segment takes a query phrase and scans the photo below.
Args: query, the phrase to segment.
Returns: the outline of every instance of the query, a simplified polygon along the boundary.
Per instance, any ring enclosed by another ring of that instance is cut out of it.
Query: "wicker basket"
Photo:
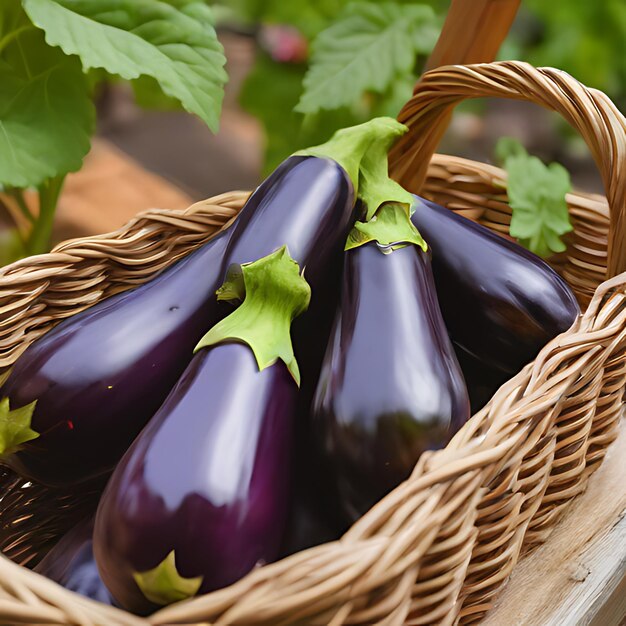
[[[568,201],[574,226],[567,253],[558,259],[558,266],[587,310],[571,329],[547,344],[536,359],[500,389],[485,408],[474,416],[444,450],[423,454],[410,478],[371,510],[338,541],[322,545],[254,571],[231,587],[163,609],[145,620],[82,598],[4,558],[0,558],[0,622],[67,624],[345,624],[423,624],[469,622],[480,619],[507,578],[524,547],[544,540],[569,502],[580,493],[616,435],[623,407],[626,378],[626,272],[626,223],[626,121],[604,94],[584,87],[563,72],[510,62],[441,68],[425,74],[400,116],[412,129],[394,150],[391,164],[396,177],[415,191],[426,174],[422,194],[505,233],[511,219],[501,169],[437,154],[427,167],[419,155],[428,153],[429,132],[454,103],[469,97],[497,96],[529,100],[560,112],[585,138],[602,173],[608,199],[579,193],[569,194]],[[150,211],[113,234],[66,242],[49,255],[26,259],[0,271],[0,367],[9,367],[28,345],[60,320],[117,292],[138,285],[206,241],[241,208],[248,194],[230,193],[196,204],[182,212]]]

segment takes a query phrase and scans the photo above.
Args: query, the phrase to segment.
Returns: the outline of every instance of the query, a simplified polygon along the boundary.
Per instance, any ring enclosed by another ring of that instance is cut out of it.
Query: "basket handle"
[[[533,102],[560,114],[585,140],[601,173],[610,210],[610,228],[608,246],[607,279],[626,271],[626,120],[609,98],[598,90],[587,88],[565,72],[551,68],[536,68],[526,63],[514,61],[469,65],[456,65],[437,68],[424,74],[415,89],[413,96],[399,114],[399,120],[409,127],[409,131],[394,147],[390,156],[390,170],[395,179],[411,191],[419,191],[425,179],[428,163],[438,141],[440,125],[445,123],[449,109],[465,99],[484,97],[500,97]]]
[[[426,63],[424,71],[445,65],[461,63],[466,64],[491,61],[495,58],[502,43],[510,29],[522,0],[452,0],[438,40]]]

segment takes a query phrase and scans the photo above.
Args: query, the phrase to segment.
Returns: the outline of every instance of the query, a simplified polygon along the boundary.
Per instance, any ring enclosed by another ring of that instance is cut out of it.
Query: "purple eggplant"
[[[34,571],[49,578],[69,590],[105,604],[113,605],[112,596],[102,581],[93,554],[93,538],[94,518],[90,517],[84,520],[72,529],[57,543],[37,566]]]
[[[214,294],[220,279],[220,263],[229,238],[225,232],[148,283],[133,290],[112,297],[80,314],[66,320],[34,344],[18,359],[0,393],[0,398],[8,398],[12,409],[28,406],[36,402],[30,423],[35,437],[14,451],[5,447],[2,461],[23,476],[47,485],[67,485],[84,481],[110,470],[163,401],[189,362],[195,345],[215,316]]]
[[[327,273],[337,273],[338,250],[352,221],[359,162],[372,140],[397,135],[403,127],[393,120],[384,118],[338,132],[328,143],[287,159],[254,193],[228,231],[145,286],[109,299],[61,324],[28,349],[14,367],[6,384],[0,390],[0,399],[9,399],[11,410],[31,408],[32,420],[24,419],[20,433],[10,433],[11,439],[0,429],[0,451],[4,462],[23,476],[48,485],[72,484],[111,470],[137,434],[161,404],[191,359],[193,347],[204,332],[228,312],[214,297],[216,287],[223,282],[226,272],[242,263],[254,261],[286,244],[296,261],[306,266],[316,298],[310,319],[325,308],[321,281]],[[303,338],[315,335],[304,330]]]
[[[336,487],[339,503],[349,520],[357,519],[390,490],[408,477],[422,451],[443,446],[469,416],[469,403],[462,375],[440,313],[431,272],[429,255],[412,244],[393,251],[371,242],[346,252],[341,304],[330,341],[313,406],[313,430],[323,463]]]
[[[277,558],[288,509],[298,372],[289,337],[291,321],[307,308],[311,290],[284,248],[243,268],[244,303],[208,333],[194,359],[160,410],[138,437],[113,474],[100,503],[96,517],[95,554],[103,579],[121,606],[140,613],[198,593],[204,593],[232,583],[256,566]],[[281,274],[281,263],[286,262],[291,276]]]
[[[575,296],[562,278],[544,261],[519,245],[501,237],[484,227],[431,202],[416,197],[416,208],[411,220],[431,246],[434,277],[442,313],[451,338],[464,350],[492,369],[511,374],[518,372],[524,365],[533,360],[541,348],[555,336],[571,327],[580,312]]]
[[[453,344],[457,358],[463,374],[470,399],[471,413],[475,414],[487,404],[499,387],[509,379],[511,375],[501,370],[489,366],[456,344]]]
[[[151,421],[115,471],[100,504],[96,529],[96,556],[103,579],[121,605],[138,613],[172,601],[225,586],[240,578],[256,565],[276,559],[282,536],[288,502],[290,455],[292,446],[293,412],[297,387],[282,361],[260,372],[249,348],[239,344],[225,344],[198,353],[161,409]],[[150,590],[144,574],[164,564],[173,551],[175,555],[172,588]]]
[[[283,245],[287,245],[291,256],[305,269],[306,277],[312,291],[312,303],[307,315],[294,322],[294,342],[298,347],[306,388],[309,380],[314,380],[324,352],[320,350],[328,334],[337,300],[342,263],[342,248],[355,216],[355,202],[354,187],[346,171],[335,161],[330,159],[302,156],[295,156],[288,159],[279,183],[273,187],[272,192],[251,198],[233,229],[230,243],[224,256],[223,275],[231,268],[264,257]]]

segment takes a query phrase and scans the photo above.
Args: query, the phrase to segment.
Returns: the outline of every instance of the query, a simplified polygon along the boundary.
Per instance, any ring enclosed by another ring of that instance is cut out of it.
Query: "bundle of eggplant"
[[[24,352],[0,387],[0,460],[25,478],[53,487],[73,487],[110,476],[94,515],[69,532],[38,566],[38,571],[75,591],[143,615],[167,604],[230,585],[254,568],[292,551],[336,536],[408,476],[423,451],[443,446],[502,382],[530,362],[545,343],[571,326],[580,312],[571,290],[546,263],[523,248],[443,208],[409,194],[387,176],[387,151],[406,128],[391,118],[382,118],[338,132],[328,143],[294,154],[258,187],[230,227],[147,284],[111,298],[63,322]]]

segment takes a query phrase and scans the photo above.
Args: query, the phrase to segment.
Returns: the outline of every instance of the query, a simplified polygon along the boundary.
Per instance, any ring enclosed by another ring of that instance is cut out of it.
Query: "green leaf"
[[[213,327],[200,341],[195,351],[226,341],[239,341],[248,345],[254,353],[260,371],[280,360],[285,363],[297,384],[300,385],[300,374],[291,343],[290,330],[292,321],[308,308],[311,295],[310,287],[299,270],[298,264],[289,255],[287,247],[283,246],[275,252],[256,261],[236,266],[229,271],[226,282],[217,292],[220,300],[239,300],[245,294],[243,302],[236,310]]]
[[[506,159],[504,165],[508,175],[507,191],[512,212],[510,234],[531,251],[541,256],[547,257],[554,253],[564,251],[566,247],[560,236],[572,230],[566,199],[566,195],[571,189],[570,176],[566,169],[558,163],[551,163],[548,167],[536,157],[528,155],[523,147],[519,145]]]
[[[0,403],[0,455],[10,454],[16,451],[20,445],[39,437],[39,433],[31,429],[31,422],[33,413],[36,405],[36,401],[23,407],[11,410],[8,398],[4,398]]]
[[[502,137],[497,142],[494,150],[497,162],[503,165],[509,157],[527,154],[522,144],[517,139],[510,137]]]
[[[380,96],[377,102],[375,102],[372,109],[376,116],[384,116],[397,117],[404,105],[409,101],[412,96],[415,85],[418,79],[412,72],[404,76],[398,76],[388,91]]]
[[[64,55],[62,51],[47,45],[42,32],[31,25],[17,0],[4,0],[0,7],[0,184],[20,188],[40,185],[47,179],[79,169],[90,146],[90,138],[95,122],[95,111],[89,96],[89,87],[77,58]]]
[[[175,562],[175,551],[171,551],[160,564],[151,570],[140,573],[134,572],[133,577],[140,590],[149,601],[159,605],[166,605],[192,597],[196,595],[202,583],[203,577],[185,578],[178,573]]]
[[[375,216],[367,222],[357,222],[349,235],[345,248],[347,250],[375,241],[390,252],[410,244],[416,245],[425,251],[429,248],[419,232],[412,222],[406,205],[394,203],[387,203],[380,207]]]
[[[429,49],[434,44],[432,27],[435,23],[435,15],[430,7],[423,5],[402,5],[391,3],[358,2],[348,5],[335,22],[315,39],[312,46],[311,66],[304,80],[304,91],[297,108],[301,112],[315,112],[321,109],[331,109],[353,104],[367,91],[383,93],[391,86],[398,76],[407,76],[413,71],[416,61],[416,53]]]
[[[80,57],[84,69],[100,68],[129,80],[145,75],[157,80],[164,93],[180,101],[186,110],[199,116],[215,132],[218,127],[224,85],[227,79],[223,49],[216,36],[210,8],[201,0],[49,0],[23,0],[25,9],[34,24],[45,31],[47,43],[58,46],[68,55],[76,54]]]

